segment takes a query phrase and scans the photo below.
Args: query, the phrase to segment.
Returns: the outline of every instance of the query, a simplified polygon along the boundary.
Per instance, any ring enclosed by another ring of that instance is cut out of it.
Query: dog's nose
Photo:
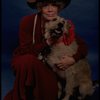
[[[64,26],[62,23],[58,23],[58,27],[61,28]]]

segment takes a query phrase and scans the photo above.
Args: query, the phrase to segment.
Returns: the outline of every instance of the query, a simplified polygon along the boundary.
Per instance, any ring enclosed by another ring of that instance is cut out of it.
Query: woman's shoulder
[[[32,14],[24,16],[21,18],[20,24],[23,25],[27,25],[28,23],[28,25],[32,23],[34,23],[34,18],[36,14]]]
[[[25,19],[26,20],[33,19],[36,14],[32,14],[28,15],[24,16],[23,15],[22,20]]]

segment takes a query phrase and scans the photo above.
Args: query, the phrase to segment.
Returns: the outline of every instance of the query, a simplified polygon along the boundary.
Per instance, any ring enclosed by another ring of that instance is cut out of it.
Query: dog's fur
[[[45,58],[47,62],[52,68],[60,77],[65,78],[67,85],[66,83],[65,90],[65,98],[64,96],[63,100],[69,100],[69,99],[73,92],[73,89],[78,86],[79,86],[79,91],[81,95],[82,96],[78,98],[81,99],[85,98],[85,96],[90,95],[92,95],[94,91],[91,78],[91,69],[89,63],[88,65],[88,60],[85,58],[80,60],[73,65],[69,67],[69,68],[64,71],[62,71],[56,68],[55,65],[56,64],[60,61],[61,57],[65,55],[72,56],[76,53],[78,46],[76,42],[77,41],[74,41],[69,45],[68,46],[61,42],[62,43],[57,43],[53,45],[52,45],[50,54],[48,54],[46,58]],[[66,31],[66,35],[68,32],[68,30],[66,29],[67,21],[66,21],[63,19],[59,17],[58,16],[58,20],[52,22],[48,22],[46,25],[45,37],[47,40],[49,36],[49,39],[51,35],[50,34],[50,29],[54,29],[57,28],[57,25],[59,22],[64,24],[64,28],[61,28],[65,31]],[[58,98],[59,96],[60,94],[58,94]],[[60,91],[58,92],[60,93]]]

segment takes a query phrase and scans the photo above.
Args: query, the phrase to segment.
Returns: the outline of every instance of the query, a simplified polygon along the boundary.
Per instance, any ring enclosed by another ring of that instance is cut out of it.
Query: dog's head
[[[45,38],[48,39],[48,38],[57,39],[62,36],[63,32],[64,32],[65,20],[63,18],[59,17],[56,19],[56,20],[48,22],[45,24]]]
[[[64,24],[60,22],[55,26],[57,27],[54,28],[49,30],[50,34],[50,37],[53,39],[57,39],[62,36],[63,32],[63,28]]]

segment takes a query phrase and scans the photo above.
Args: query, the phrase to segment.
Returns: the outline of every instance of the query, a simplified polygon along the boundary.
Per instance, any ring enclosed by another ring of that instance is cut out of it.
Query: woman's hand
[[[61,70],[65,70],[75,63],[75,59],[73,57],[69,56],[63,56],[60,61],[60,62],[55,65],[57,65],[57,69],[58,68]]]

